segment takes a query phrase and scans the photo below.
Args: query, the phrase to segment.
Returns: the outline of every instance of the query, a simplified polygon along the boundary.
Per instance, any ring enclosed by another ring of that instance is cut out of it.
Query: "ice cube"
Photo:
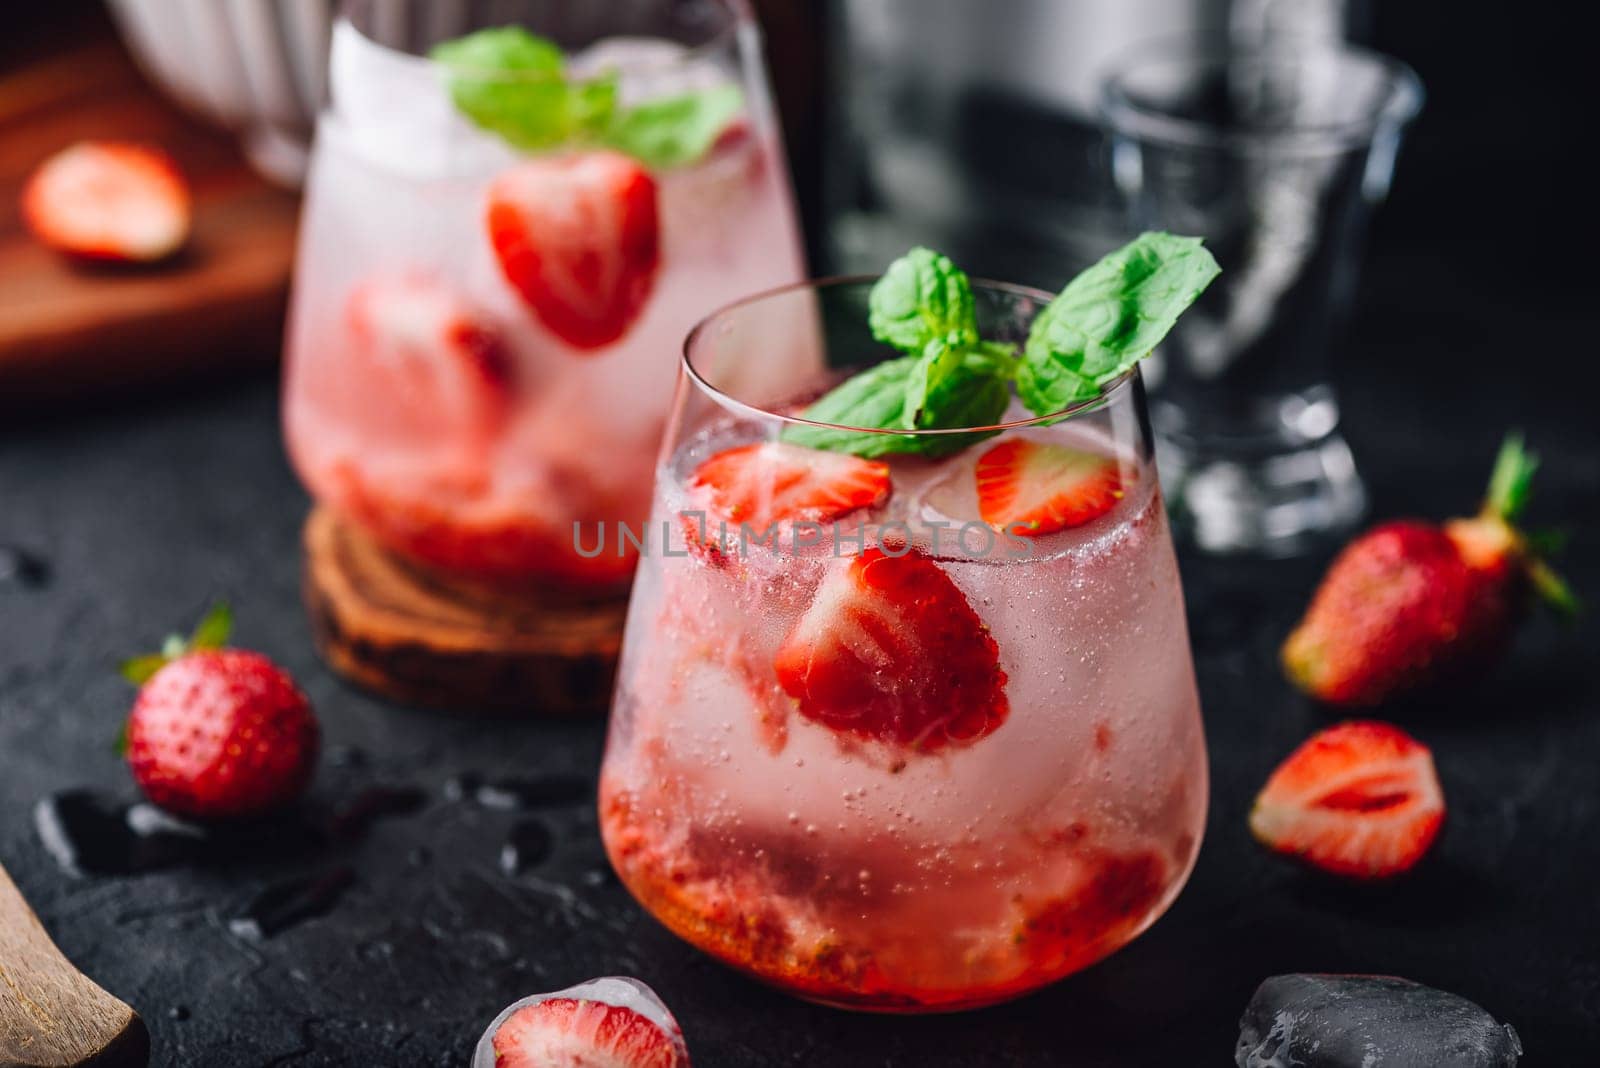
[[[1495,1068],[1515,1065],[1523,1049],[1511,1025],[1499,1023],[1478,1005],[1462,997],[1399,978],[1381,976],[1290,974],[1270,977],[1259,986],[1244,1012],[1235,1057],[1238,1068]]]
[[[593,78],[611,70],[619,73],[618,103],[625,107],[653,99],[704,90],[731,83],[732,79],[710,59],[692,56],[691,51],[679,43],[657,38],[619,36],[602,39],[570,57],[566,67],[567,75],[579,80]]]
[[[428,59],[374,42],[345,20],[335,27],[330,54],[330,95],[339,132],[365,159],[387,169],[418,178],[436,178],[450,175],[491,173],[519,158],[511,146],[479,128],[457,110],[444,83],[444,71]]]
[[[647,984],[630,977],[607,976],[594,979],[561,990],[531,995],[513,1003],[500,1012],[488,1026],[475,1050],[472,1068],[495,1068],[497,1059],[493,1044],[495,1034],[506,1020],[523,1007],[558,998],[597,1002],[634,1011],[665,1032],[680,1048],[681,1063],[687,1065],[687,1054],[682,1051],[681,1029],[667,1006]]]

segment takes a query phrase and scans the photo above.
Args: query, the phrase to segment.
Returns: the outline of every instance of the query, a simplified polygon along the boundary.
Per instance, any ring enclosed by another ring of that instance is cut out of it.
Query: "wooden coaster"
[[[597,602],[563,602],[528,594],[460,589],[410,567],[324,507],[316,507],[304,527],[305,558],[303,591],[319,652],[333,669],[357,685],[397,701],[465,714],[558,715],[603,712],[609,700],[626,608],[625,597]]]

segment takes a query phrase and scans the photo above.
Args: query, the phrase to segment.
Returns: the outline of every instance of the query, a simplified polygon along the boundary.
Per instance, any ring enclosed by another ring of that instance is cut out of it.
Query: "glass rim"
[[[1422,110],[1426,94],[1421,78],[1409,64],[1393,56],[1342,40],[1318,39],[1277,46],[1232,48],[1214,46],[1197,50],[1187,46],[1189,38],[1167,37],[1144,41],[1123,51],[1102,69],[1098,103],[1100,121],[1114,134],[1177,147],[1243,149],[1264,152],[1302,152],[1344,148],[1373,140],[1384,126],[1404,127]],[[1345,120],[1298,124],[1255,130],[1226,128],[1211,122],[1173,115],[1167,110],[1139,102],[1126,82],[1136,72],[1162,65],[1193,70],[1235,67],[1302,67],[1308,59],[1359,65],[1382,72],[1389,91],[1366,113]]]
[[[734,396],[709,381],[694,365],[694,351],[700,335],[733,312],[793,293],[876,284],[881,275],[851,274],[804,280],[755,292],[715,309],[697,322],[686,335],[680,356],[680,368],[684,375],[714,402],[739,415],[801,427],[860,434],[923,438],[1003,432],[1059,423],[1099,409],[1125,393],[1140,376],[1139,363],[1106,382],[1097,395],[1070,404],[1056,412],[987,425],[952,428],[902,428],[860,427],[808,419],[791,413],[773,411]],[[1057,295],[1031,286],[979,278],[970,278],[971,288],[1037,300],[1043,308]],[[862,371],[879,364],[863,365]]]
[[[509,71],[493,71],[468,66],[448,65],[423,54],[377,40],[351,17],[353,9],[367,5],[372,0],[341,0],[336,21],[345,22],[368,44],[400,60],[489,83],[538,85],[557,83],[585,85],[601,82],[607,71],[623,76],[672,71],[712,56],[735,43],[741,33],[758,27],[748,0],[707,0],[731,16],[726,23],[705,40],[693,45],[684,45],[681,54],[647,60],[633,60],[612,64],[598,71],[575,78],[566,73],[532,73]],[[524,26],[524,23],[513,20],[500,26]],[[563,56],[571,54],[563,47]],[[486,26],[479,29],[497,28]]]

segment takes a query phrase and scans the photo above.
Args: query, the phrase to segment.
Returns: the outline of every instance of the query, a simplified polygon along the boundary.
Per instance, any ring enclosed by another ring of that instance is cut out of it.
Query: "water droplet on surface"
[[[26,589],[40,588],[50,583],[51,569],[48,561],[43,556],[15,545],[0,544],[0,587],[11,583]]]
[[[354,870],[341,866],[319,874],[286,879],[270,885],[257,894],[239,915],[228,921],[228,928],[238,937],[259,941],[272,937],[304,921],[324,915],[331,911],[355,879]]]
[[[549,829],[541,822],[534,820],[520,821],[512,827],[505,842],[502,846],[499,859],[500,867],[507,875],[516,876],[524,873],[547,859],[553,848],[553,837]]]

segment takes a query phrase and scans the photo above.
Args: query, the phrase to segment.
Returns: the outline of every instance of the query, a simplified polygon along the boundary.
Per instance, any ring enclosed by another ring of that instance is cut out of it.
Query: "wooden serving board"
[[[243,161],[231,134],[183,114],[145,81],[123,49],[112,40],[99,40],[0,75],[0,410],[191,373],[216,373],[277,358],[293,256],[299,198],[260,179]],[[172,153],[194,188],[194,230],[187,252],[168,264],[139,268],[91,268],[72,264],[35,242],[21,223],[18,204],[21,188],[34,168],[53,152],[88,137],[154,142]]]

